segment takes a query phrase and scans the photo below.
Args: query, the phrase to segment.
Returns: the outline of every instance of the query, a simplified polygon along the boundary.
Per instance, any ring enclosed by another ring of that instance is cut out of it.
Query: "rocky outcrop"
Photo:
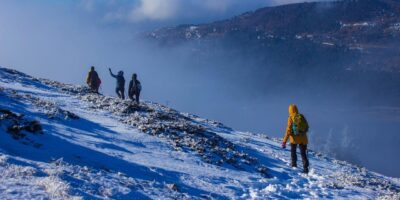
[[[28,134],[32,134],[36,135],[43,134],[43,130],[42,126],[40,122],[36,120],[32,120],[28,119],[23,115],[17,114],[11,111],[4,109],[0,109],[0,128],[4,129],[6,133],[10,134],[12,138],[16,140],[20,140],[23,144],[30,145],[31,145],[37,148],[41,147],[42,145],[32,140],[28,137],[27,138]]]
[[[78,97],[84,101],[92,103],[92,108],[96,110],[100,109],[109,111],[120,117],[121,122],[136,127],[143,132],[155,136],[166,139],[170,142],[174,149],[178,151],[192,151],[197,153],[205,162],[221,166],[228,165],[240,170],[247,170],[260,172],[267,177],[267,167],[263,166],[257,159],[244,152],[239,150],[233,143],[220,136],[213,130],[204,126],[191,115],[185,115],[167,107],[155,103],[143,102],[139,105],[127,100],[122,100],[110,97],[103,96],[95,94],[82,94]],[[216,128],[225,128],[217,123],[213,123],[217,125]]]

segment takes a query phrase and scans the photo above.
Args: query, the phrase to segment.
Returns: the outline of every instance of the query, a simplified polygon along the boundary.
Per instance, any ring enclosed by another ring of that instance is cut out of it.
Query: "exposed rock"
[[[170,190],[175,191],[177,191],[178,193],[179,189],[178,186],[175,184],[167,184],[167,186]]]
[[[26,132],[34,134],[43,134],[43,129],[39,121],[25,119],[23,115],[19,115],[12,112],[8,110],[2,109],[0,109],[0,126],[4,127],[7,133],[11,134],[13,138],[18,140],[22,139],[26,137]]]
[[[37,110],[38,109],[45,114],[51,119],[63,119],[65,120],[70,119],[75,120],[80,119],[80,117],[73,113],[69,111],[67,111],[59,107],[56,103],[44,100],[37,97],[35,97],[29,94],[20,94],[16,91],[15,90],[11,90],[9,95],[13,98],[22,99],[36,106]]]

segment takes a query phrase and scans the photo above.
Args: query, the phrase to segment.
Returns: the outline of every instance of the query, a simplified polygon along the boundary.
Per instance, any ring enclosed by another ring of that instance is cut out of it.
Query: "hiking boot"
[[[307,174],[309,173],[309,169],[308,168],[304,168],[302,173]]]

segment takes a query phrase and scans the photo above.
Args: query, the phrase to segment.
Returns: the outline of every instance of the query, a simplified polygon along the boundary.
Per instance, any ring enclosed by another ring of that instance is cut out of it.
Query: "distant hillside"
[[[196,44],[213,43],[221,43],[226,46],[250,50],[274,58],[274,63],[282,65],[294,65],[298,66],[314,64],[314,65],[330,63],[329,57],[337,59],[336,63],[349,70],[374,70],[392,72],[400,72],[400,2],[393,0],[343,0],[345,1],[303,3],[286,5],[275,7],[269,7],[246,13],[233,18],[208,24],[188,25],[160,29],[148,34],[148,37],[164,46],[173,46],[184,43],[196,41]],[[306,58],[312,55],[321,59]],[[260,60],[271,60],[267,57]]]
[[[190,62],[186,66],[195,69],[204,69],[208,72],[221,74],[233,84],[232,88],[247,92],[249,96],[285,94],[298,96],[311,95],[315,98],[330,99],[340,96],[342,100],[346,99],[368,105],[393,105],[398,106],[400,101],[400,66],[400,1],[388,0],[364,0],[360,1],[344,0],[345,1],[302,3],[264,8],[237,16],[227,20],[207,24],[187,25],[159,29],[147,34],[145,38],[163,49],[184,48],[191,56]],[[238,79],[245,82],[236,85]],[[292,84],[295,79],[297,84]]]

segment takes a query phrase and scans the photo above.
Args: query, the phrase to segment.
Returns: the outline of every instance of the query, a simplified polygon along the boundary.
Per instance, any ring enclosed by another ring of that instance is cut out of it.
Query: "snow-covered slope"
[[[87,93],[86,87],[63,84],[47,80],[37,79],[13,70],[0,67],[0,199],[288,199],[292,198],[299,199],[307,198],[314,199],[340,198],[347,199],[400,199],[400,180],[371,172],[364,168],[329,158],[317,153],[310,151],[311,172],[307,175],[301,174],[299,169],[289,168],[289,151],[280,148],[279,140],[256,134],[235,131],[217,122],[208,120],[189,114],[179,112],[156,103],[144,102],[138,106],[115,98]]]

